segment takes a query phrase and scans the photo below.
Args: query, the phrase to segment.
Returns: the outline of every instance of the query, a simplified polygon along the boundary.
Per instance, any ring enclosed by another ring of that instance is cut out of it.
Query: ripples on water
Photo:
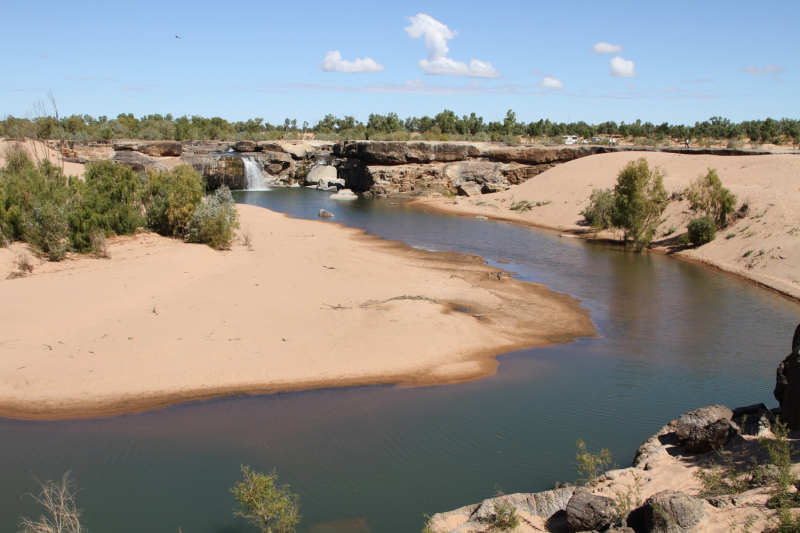
[[[591,451],[607,446],[622,467],[628,464],[639,444],[677,414],[718,401],[731,407],[763,401],[774,406],[771,393],[776,365],[787,351],[800,311],[797,304],[726,275],[685,262],[652,254],[638,255],[505,223],[423,213],[395,200],[330,201],[325,193],[294,189],[277,189],[264,192],[236,193],[236,199],[313,220],[321,207],[336,214],[336,221],[425,249],[450,250],[481,255],[493,264],[583,300],[602,338],[502,355],[497,375],[471,383],[419,388],[376,386],[227,399],[180,405],[148,413],[82,421],[32,422],[0,419],[0,452],[3,482],[0,488],[0,531],[13,531],[19,515],[39,512],[19,495],[35,489],[34,474],[41,479],[58,478],[69,468],[84,490],[78,498],[90,530],[121,533],[147,531],[230,533],[251,530],[232,516],[233,499],[228,490],[238,478],[241,463],[266,472],[276,467],[280,479],[301,495],[302,531],[323,531],[322,523],[341,521],[324,530],[364,531],[364,520],[372,532],[404,532],[421,530],[422,514],[450,510],[492,496],[498,488],[507,493],[548,489],[556,481],[572,481],[576,438],[585,439]]]

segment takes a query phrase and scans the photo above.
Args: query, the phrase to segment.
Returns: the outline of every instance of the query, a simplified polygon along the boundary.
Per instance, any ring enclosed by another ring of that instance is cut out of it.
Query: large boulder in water
[[[800,325],[798,325],[793,336],[791,353],[779,364],[776,374],[776,386],[773,394],[779,402],[782,409],[782,420],[787,423],[791,429],[800,429]]]
[[[318,185],[321,180],[326,183],[331,182],[336,183],[337,177],[337,170],[335,167],[328,165],[317,165],[311,170],[305,178],[306,185]]]
[[[644,516],[648,533],[686,533],[690,531],[701,521],[705,519],[705,512],[701,501],[682,492],[670,490],[666,490],[655,494],[646,500],[644,507]]]

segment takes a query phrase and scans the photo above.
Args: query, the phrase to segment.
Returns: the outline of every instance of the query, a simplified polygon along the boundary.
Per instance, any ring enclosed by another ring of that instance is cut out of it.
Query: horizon
[[[87,114],[112,118],[119,114],[221,117],[233,122],[258,117],[276,125],[288,118],[313,125],[329,114],[367,122],[369,114],[397,113],[401,117],[434,115],[447,108],[460,116],[474,112],[488,121],[501,121],[510,108],[521,121],[586,122],[594,124],[610,121],[692,124],[717,116],[737,121],[796,116],[798,46],[792,39],[795,23],[800,17],[800,4],[783,1],[760,7],[743,1],[706,3],[684,7],[641,5],[630,2],[583,5],[568,12],[550,3],[537,6],[519,2],[500,10],[483,4],[419,3],[386,6],[352,1],[346,10],[329,11],[326,4],[313,3],[299,11],[296,6],[274,3],[249,6],[243,17],[223,14],[211,3],[142,4],[139,10],[122,12],[111,5],[88,1],[67,5],[39,2],[35,30],[23,22],[32,15],[30,5],[8,5],[5,10],[10,23],[0,40],[5,52],[0,62],[7,75],[0,82],[3,99],[0,116],[31,117],[34,106],[52,90],[62,116]],[[653,31],[653,21],[666,30]],[[75,30],[65,40],[64,28]]]

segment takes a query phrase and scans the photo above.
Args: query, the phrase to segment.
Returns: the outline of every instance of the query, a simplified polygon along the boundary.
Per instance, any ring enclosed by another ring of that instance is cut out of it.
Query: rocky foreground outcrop
[[[783,411],[783,418],[788,424],[791,429],[800,429],[800,324],[795,331],[792,341],[791,353],[778,365],[776,376],[776,386],[774,390],[774,395]]]
[[[637,450],[632,467],[609,471],[579,488],[570,485],[539,493],[502,495],[449,512],[434,515],[427,524],[430,530],[440,533],[473,533],[490,531],[501,504],[511,504],[521,521],[517,531],[544,531],[570,533],[608,530],[614,533],[688,533],[700,525],[714,531],[727,529],[737,501],[752,503],[766,501],[767,495],[728,497],[713,497],[705,499],[694,496],[699,484],[694,473],[700,464],[709,465],[717,451],[733,446],[744,449],[760,435],[768,435],[777,410],[770,410],[763,403],[732,410],[716,404],[684,414],[663,427]],[[618,504],[622,495],[630,497],[632,505],[627,508]]]

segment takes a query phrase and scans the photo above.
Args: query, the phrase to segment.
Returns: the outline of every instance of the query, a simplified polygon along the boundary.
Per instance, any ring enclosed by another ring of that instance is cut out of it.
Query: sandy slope
[[[421,251],[335,224],[294,219],[253,206],[239,206],[243,226],[252,233],[252,249],[239,243],[224,253],[147,233],[114,241],[110,247],[111,259],[80,257],[57,263],[37,263],[33,275],[0,282],[0,414],[24,417],[73,417],[134,411],[179,401],[240,393],[379,383],[422,384],[470,380],[495,372],[494,355],[518,348],[560,342],[595,334],[587,312],[573,299],[539,285],[518,282],[474,256]],[[23,245],[0,249],[3,279],[14,268],[12,261]],[[404,296],[420,296],[427,299],[392,299]]]
[[[22,149],[26,150],[32,159],[35,161],[47,159],[52,163],[60,166],[62,163],[57,151],[50,148],[38,141],[28,140],[22,142],[11,140],[0,140],[0,168],[5,167],[5,157],[11,150]],[[63,170],[65,175],[69,175],[82,176],[84,171],[84,165],[79,163],[63,162]]]
[[[664,183],[668,192],[680,193],[691,181],[711,168],[716,168],[724,185],[738,195],[740,205],[746,201],[750,206],[749,216],[720,232],[716,240],[696,250],[680,251],[679,255],[698,260],[758,282],[796,298],[800,298],[800,167],[800,155],[730,156],[714,156],[653,153],[645,155],[651,166],[660,166],[666,175]],[[585,232],[580,211],[587,205],[592,189],[613,187],[620,169],[629,161],[642,157],[642,153],[616,153],[590,156],[563,164],[505,192],[485,195],[472,199],[425,199],[417,201],[419,205],[452,213],[502,219],[566,231]],[[688,211],[688,202],[675,199],[665,213],[655,244],[663,247],[674,243],[676,236],[685,231],[685,225],[693,217]],[[510,210],[511,204],[522,200],[551,203],[523,212]],[[599,236],[615,237],[611,232]]]

